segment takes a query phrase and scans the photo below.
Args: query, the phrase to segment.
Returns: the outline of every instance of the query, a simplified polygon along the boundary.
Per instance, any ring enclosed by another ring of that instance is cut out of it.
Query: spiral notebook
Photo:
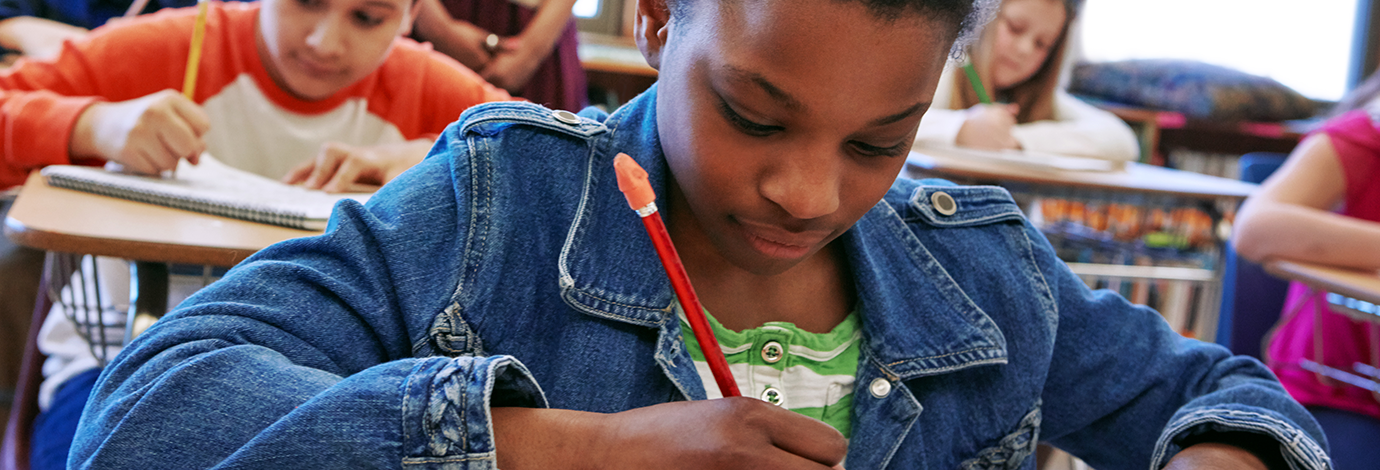
[[[180,162],[174,178],[140,176],[111,172],[99,167],[56,165],[41,170],[49,185],[181,209],[270,224],[309,230],[321,230],[325,228],[335,203],[344,199],[352,199],[364,203],[370,195],[366,193],[333,194],[286,184],[229,166],[203,153],[197,166],[184,160]]]

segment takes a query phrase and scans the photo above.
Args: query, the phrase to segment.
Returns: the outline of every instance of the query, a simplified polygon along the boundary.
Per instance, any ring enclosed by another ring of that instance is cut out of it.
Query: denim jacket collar
[[[934,211],[927,205],[926,186],[909,195],[895,188],[842,237],[855,278],[867,349],[885,375],[894,380],[944,373],[978,365],[1006,363],[1005,339],[992,320],[971,301],[919,241],[893,205],[900,205],[907,213],[921,217]],[[607,119],[608,137],[596,141],[578,213],[569,229],[560,262],[562,292],[567,303],[590,315],[651,327],[667,327],[667,323],[676,324],[670,308],[675,296],[641,222],[617,189],[612,160],[619,152],[628,153],[644,167],[657,194],[666,194],[669,171],[657,137],[654,87]],[[959,223],[966,217],[1001,216],[982,204],[965,204],[972,208],[944,220],[949,223]],[[1008,209],[1010,217],[1019,217],[1019,213]],[[954,194],[963,204],[965,194]],[[951,188],[962,193],[968,188]]]

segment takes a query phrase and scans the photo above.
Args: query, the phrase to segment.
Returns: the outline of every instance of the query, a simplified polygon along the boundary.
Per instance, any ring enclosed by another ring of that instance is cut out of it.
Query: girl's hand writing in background
[[[69,153],[72,158],[97,158],[117,163],[135,173],[157,174],[163,171],[175,169],[179,160],[185,159],[195,165],[206,146],[203,137],[210,128],[209,119],[201,107],[177,92],[169,89],[128,101],[99,103],[89,106],[79,117],[72,133]]]
[[[1016,149],[1020,148],[1019,142],[1015,139],[1012,132],[1017,123],[1016,115],[1019,111],[1019,106],[1015,104],[979,104],[968,109],[967,116],[955,139],[955,144],[959,146],[993,150]]]

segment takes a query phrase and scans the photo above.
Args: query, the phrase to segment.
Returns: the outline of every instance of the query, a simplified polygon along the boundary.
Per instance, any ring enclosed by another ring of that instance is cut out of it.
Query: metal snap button
[[[778,341],[769,341],[761,348],[761,356],[764,361],[768,363],[775,363],[781,360],[784,355],[784,348]]]
[[[890,394],[893,385],[885,378],[876,378],[869,384],[869,390],[872,395],[877,398],[883,398]]]
[[[953,197],[945,192],[941,191],[937,191],[931,194],[931,202],[936,211],[945,216],[953,215],[957,210],[957,204]]]
[[[777,406],[784,406],[785,396],[781,391],[774,387],[767,387],[762,393],[760,399]]]
[[[553,117],[557,120],[569,125],[578,125],[581,123],[581,119],[574,113],[564,110],[555,110],[553,113]]]

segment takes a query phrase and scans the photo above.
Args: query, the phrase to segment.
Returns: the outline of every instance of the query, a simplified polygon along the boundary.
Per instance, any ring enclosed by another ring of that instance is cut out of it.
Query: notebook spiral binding
[[[227,201],[187,196],[170,197],[169,195],[125,186],[113,186],[107,183],[92,181],[66,174],[47,174],[47,181],[52,186],[142,202],[215,215],[299,229],[310,229],[306,223],[308,219],[304,213],[285,210],[252,204],[239,204]]]

